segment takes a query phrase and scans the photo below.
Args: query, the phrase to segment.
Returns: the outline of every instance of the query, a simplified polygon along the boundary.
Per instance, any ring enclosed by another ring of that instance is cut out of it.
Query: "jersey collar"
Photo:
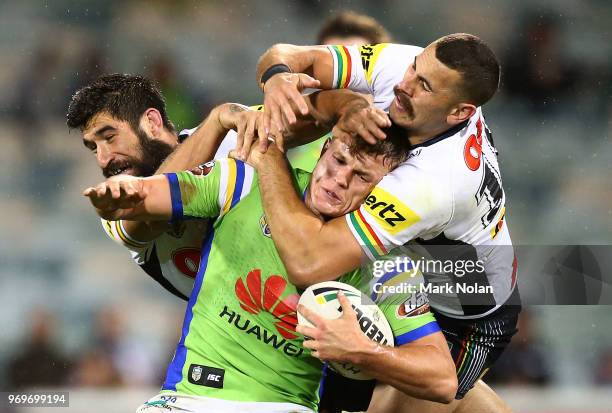
[[[436,136],[420,144],[414,145],[411,148],[411,150],[422,147],[427,147],[439,142],[454,135],[460,131],[468,125],[470,118],[461,123],[456,125]]]

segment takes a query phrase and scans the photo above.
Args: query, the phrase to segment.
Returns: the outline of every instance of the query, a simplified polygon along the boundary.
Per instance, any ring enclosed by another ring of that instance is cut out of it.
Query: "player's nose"
[[[98,164],[101,169],[105,169],[108,165],[112,159],[112,153],[108,149],[101,145],[99,145],[97,149],[96,155]]]
[[[335,176],[335,180],[336,184],[343,188],[347,188],[348,186],[349,181],[350,183],[351,171],[347,168],[339,168]]]

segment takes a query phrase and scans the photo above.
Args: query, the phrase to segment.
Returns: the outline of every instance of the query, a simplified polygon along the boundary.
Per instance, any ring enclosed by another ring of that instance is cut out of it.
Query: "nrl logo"
[[[199,381],[202,375],[202,372],[203,370],[201,366],[195,366],[192,371],[192,375],[191,376],[194,382],[195,380],[195,382]]]
[[[266,218],[264,213],[260,218],[259,223],[264,236],[271,238],[271,232],[269,228]]]

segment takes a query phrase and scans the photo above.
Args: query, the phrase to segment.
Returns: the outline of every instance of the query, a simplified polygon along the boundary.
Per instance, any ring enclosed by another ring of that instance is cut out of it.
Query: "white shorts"
[[[238,412],[257,413],[316,413],[307,407],[292,403],[264,402],[246,402],[234,401],[173,393],[161,393],[151,399],[137,409],[135,413],[234,413]]]

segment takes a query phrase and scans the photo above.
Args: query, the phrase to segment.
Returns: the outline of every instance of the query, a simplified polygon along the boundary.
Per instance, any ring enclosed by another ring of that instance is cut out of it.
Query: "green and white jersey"
[[[180,341],[168,370],[163,391],[236,401],[296,403],[316,410],[322,366],[302,345],[304,339],[295,332],[297,321],[296,313],[299,291],[287,281],[286,271],[273,243],[263,210],[256,176],[252,168],[239,161],[227,158],[206,164],[200,170],[200,176],[190,172],[167,174],[172,198],[173,219],[217,217],[204,243],[201,255],[201,263],[187,307]],[[429,312],[418,323],[402,324],[402,317],[393,325],[401,344],[412,338],[405,334],[436,322]],[[297,188],[302,194],[306,191],[310,180],[310,174],[296,169],[293,174]],[[360,278],[354,274],[345,279],[357,286]],[[389,307],[388,317],[398,308]],[[366,282],[362,282],[364,288],[369,288]]]

